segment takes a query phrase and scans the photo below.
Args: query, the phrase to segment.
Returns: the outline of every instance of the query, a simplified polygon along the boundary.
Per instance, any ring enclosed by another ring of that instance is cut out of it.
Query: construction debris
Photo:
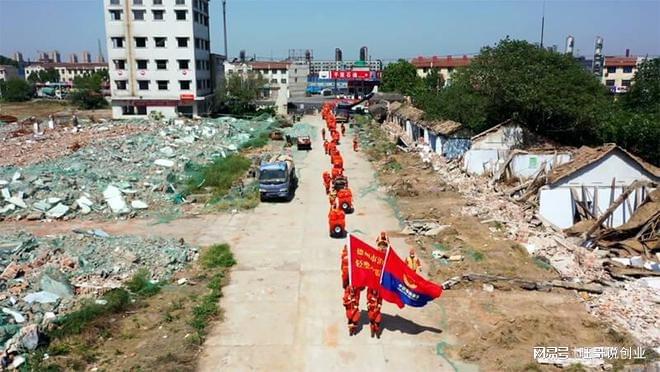
[[[408,220],[410,221],[405,221],[406,225],[400,233],[407,235],[415,235],[413,234],[428,236],[433,236],[437,235],[446,229],[450,227],[449,225],[441,225],[436,221],[422,220]]]

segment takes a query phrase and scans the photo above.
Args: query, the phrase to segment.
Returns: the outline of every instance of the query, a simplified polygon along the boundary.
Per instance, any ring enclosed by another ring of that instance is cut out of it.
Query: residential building
[[[50,52],[49,57],[50,61],[57,63],[60,63],[61,61],[61,56],[59,52],[60,51],[54,50]]]
[[[69,63],[77,63],[79,62],[77,54],[73,53],[69,55]]]
[[[634,76],[638,69],[639,64],[643,63],[644,57],[635,57],[607,56],[604,60],[604,66],[602,78],[602,83],[610,89],[614,93],[623,93],[627,92],[632,83]]]
[[[212,81],[212,63],[210,50],[209,11],[209,0],[104,0],[104,7],[111,86],[111,104],[113,117],[144,116],[153,111],[159,111],[166,117],[201,115],[207,113],[211,107],[215,86]]]
[[[13,78],[17,78],[19,75],[18,70],[15,66],[11,65],[0,65],[0,81],[6,81]]]
[[[73,83],[74,78],[90,73],[103,70],[108,70],[108,65],[103,63],[66,63],[44,62],[36,62],[25,67],[25,78],[27,79],[33,73],[37,73],[42,70],[55,69],[59,74],[60,78],[60,82],[67,83]]]
[[[430,57],[417,57],[412,59],[411,62],[417,69],[417,75],[423,78],[427,76],[431,70],[436,69],[442,77],[446,85],[451,84],[451,74],[458,68],[468,66],[471,61],[471,57],[464,55],[461,57],[455,57],[451,56],[441,57],[436,56]]]
[[[216,91],[224,89],[225,73],[225,69],[224,64],[227,58],[223,55],[211,53],[210,57],[211,65],[211,76],[212,86]]]
[[[318,75],[324,71],[344,71],[351,70],[355,67],[366,68],[370,71],[382,71],[383,67],[382,61],[378,60],[360,61],[361,60],[355,61],[327,60],[312,60],[309,67],[311,75]]]
[[[307,77],[309,74],[309,65],[303,61],[248,61],[250,62],[225,63],[225,75],[240,74],[244,76],[251,72],[260,74],[266,82],[263,95],[264,99],[276,99],[279,92],[284,92],[286,98],[295,98],[304,97],[307,86]]]
[[[20,64],[24,62],[23,55],[21,52],[15,52],[14,55],[14,60]]]
[[[90,63],[92,62],[91,53],[88,51],[83,51],[81,55],[82,57],[82,63]]]

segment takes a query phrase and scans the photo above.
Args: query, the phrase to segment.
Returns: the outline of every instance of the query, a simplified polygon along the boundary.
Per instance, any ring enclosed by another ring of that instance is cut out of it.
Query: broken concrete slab
[[[31,304],[35,302],[42,304],[47,303],[54,303],[58,301],[60,297],[57,294],[45,291],[41,291],[39,292],[28,293],[23,299],[27,303]]]
[[[172,147],[168,146],[165,146],[159,150],[160,153],[169,158],[171,158],[175,156],[175,151]]]
[[[27,204],[20,198],[16,196],[13,196],[9,198],[6,201],[20,208],[25,209],[27,208]]]
[[[76,203],[80,206],[82,207],[84,205],[90,207],[95,203],[87,197],[83,195],[77,199],[76,198]]]
[[[74,293],[73,290],[69,284],[65,279],[61,273],[50,274],[44,273],[41,278],[39,282],[41,290],[47,292],[53,293],[63,298],[72,298]],[[50,276],[53,275],[62,277],[60,280]]]
[[[57,205],[46,212],[46,216],[50,218],[54,218],[57,219],[63,217],[70,209],[69,207],[61,203],[57,204]]]
[[[8,188],[2,188],[1,190],[0,188],[0,193],[5,200],[9,199],[11,196],[11,194]]]
[[[52,205],[45,200],[41,200],[32,204],[32,208],[36,210],[41,212],[45,212],[52,208]]]
[[[103,192],[104,199],[114,214],[125,214],[131,212],[127,205],[123,197],[120,189],[112,185],[108,185]]]
[[[25,318],[20,312],[7,308],[2,308],[2,312],[6,314],[11,315],[16,323],[24,323],[26,319]]]
[[[164,167],[169,168],[173,167],[175,164],[175,162],[171,160],[167,159],[158,159],[154,161],[154,164],[160,166]]]
[[[5,213],[10,212],[16,209],[16,206],[13,204],[7,204],[7,205],[1,208],[0,209],[0,214],[4,214]]]
[[[140,200],[133,200],[131,203],[131,207],[134,209],[148,209],[149,205],[144,202]]]

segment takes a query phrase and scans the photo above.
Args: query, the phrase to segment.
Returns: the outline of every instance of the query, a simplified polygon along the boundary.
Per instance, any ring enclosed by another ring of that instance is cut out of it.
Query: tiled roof
[[[604,64],[604,66],[608,67],[628,67],[633,66],[633,67],[637,65],[637,57],[605,57]]]
[[[471,61],[471,57],[465,55],[461,57],[455,57],[451,56],[441,57],[436,56],[430,57],[424,57],[420,56],[412,59],[411,62],[415,67],[420,68],[440,68],[457,67],[461,67],[469,65]]]

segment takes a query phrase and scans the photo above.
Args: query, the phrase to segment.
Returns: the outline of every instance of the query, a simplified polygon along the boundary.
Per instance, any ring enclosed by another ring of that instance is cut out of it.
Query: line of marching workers
[[[326,128],[322,128],[322,136],[324,143],[325,153],[330,156],[332,169],[323,173],[323,179],[325,191],[328,196],[330,205],[329,220],[330,236],[334,238],[342,238],[346,236],[345,214],[353,213],[354,209],[351,190],[348,185],[348,178],[344,174],[343,159],[337,146],[340,142],[340,138],[345,136],[345,125],[341,123],[341,136],[338,130],[336,118],[333,113],[331,105],[324,105],[322,111],[322,117],[325,121],[330,135],[330,140],[326,140]],[[359,329],[360,313],[359,305],[361,292],[366,288],[350,286],[348,254],[347,246],[344,245],[341,255],[341,266],[342,286],[344,291],[343,298],[343,304],[345,308],[348,325],[349,335],[356,335]],[[380,338],[382,317],[381,311],[382,299],[378,289],[368,288],[367,293],[367,304],[368,316],[370,323],[371,337]],[[387,251],[390,247],[390,240],[385,232],[381,232],[376,240],[376,247],[383,252]],[[416,272],[421,268],[421,263],[411,248],[410,255],[406,259],[406,264]],[[353,139],[353,150],[357,152],[359,148],[359,142],[356,134]]]

